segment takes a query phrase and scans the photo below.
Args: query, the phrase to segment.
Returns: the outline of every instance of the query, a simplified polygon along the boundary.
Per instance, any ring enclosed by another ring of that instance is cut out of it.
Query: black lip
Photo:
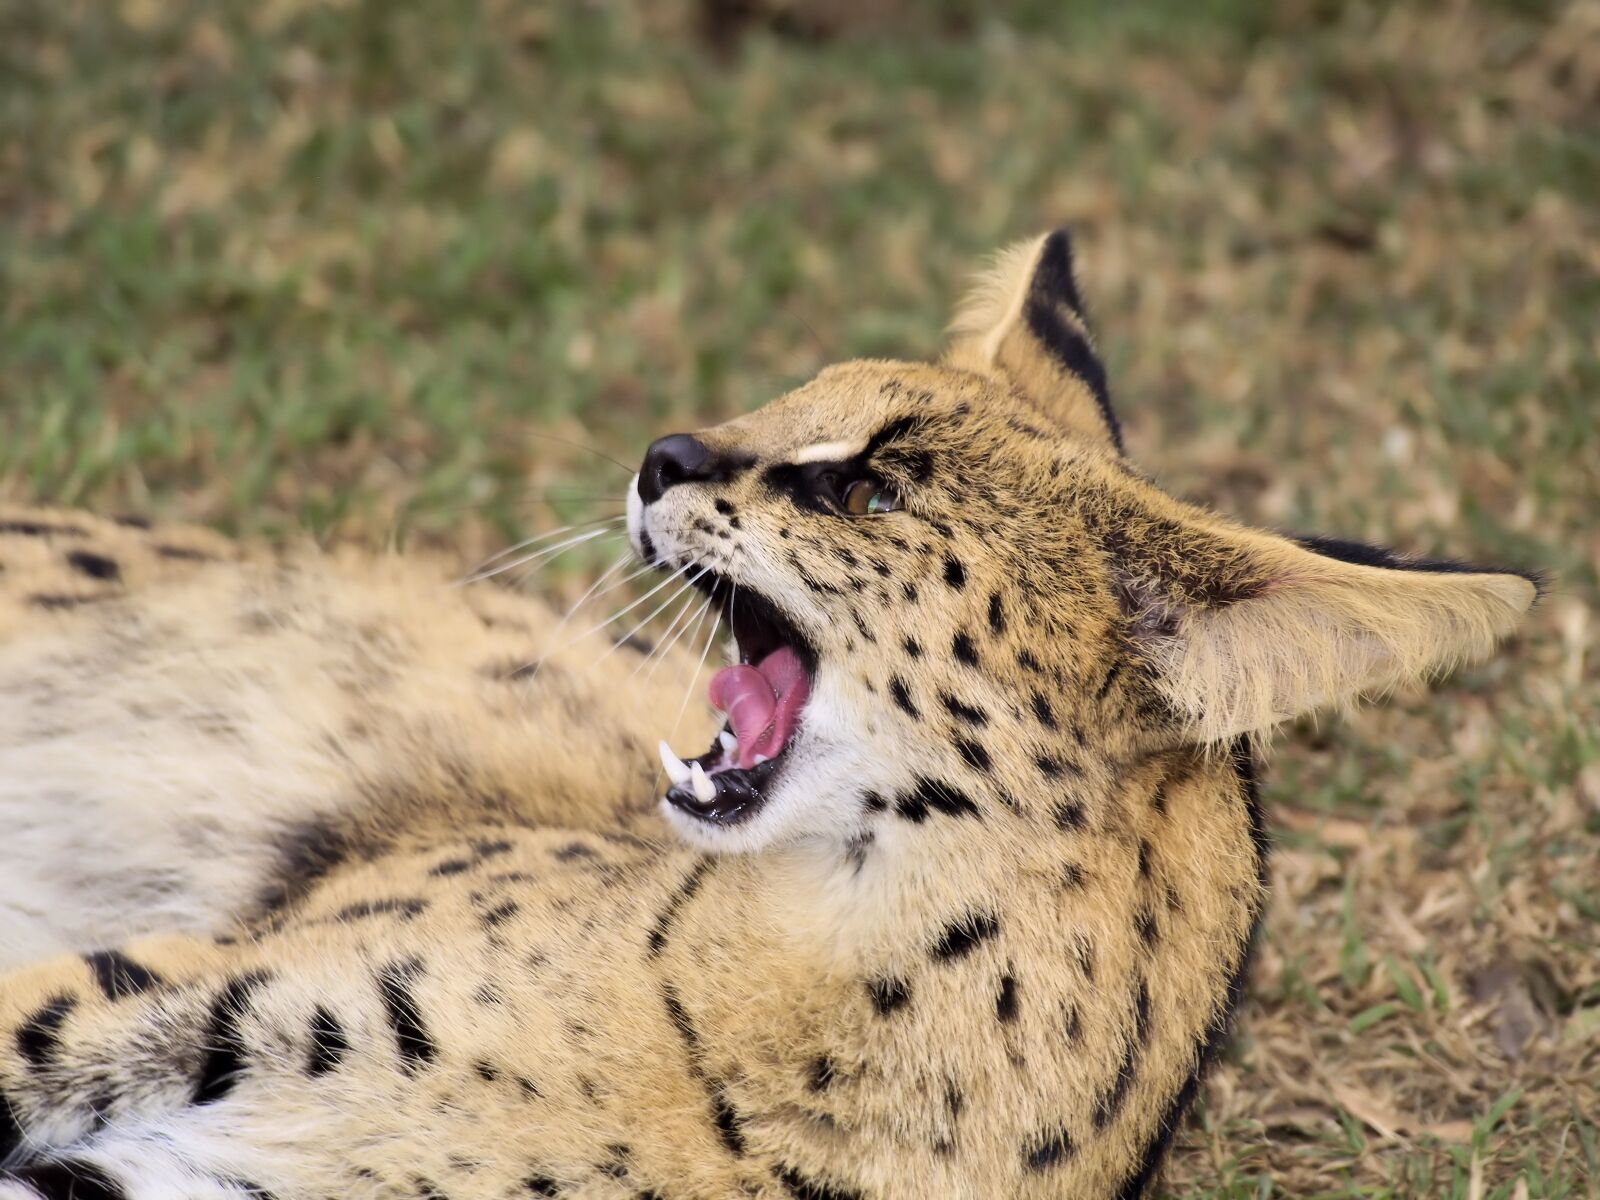
[[[711,802],[700,802],[689,785],[674,785],[666,792],[666,799],[681,811],[706,822],[730,827],[740,824],[754,816],[763,806],[785,755],[779,756],[748,769],[729,768],[708,776],[717,790]],[[720,745],[714,745],[711,751],[695,760],[708,769],[708,763],[717,761],[721,755]]]

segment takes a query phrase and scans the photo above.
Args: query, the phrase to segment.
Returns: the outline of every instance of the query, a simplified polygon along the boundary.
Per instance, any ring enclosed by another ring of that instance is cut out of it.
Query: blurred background
[[[1496,661],[1356,717],[1297,726],[1272,769],[1278,891],[1244,1022],[1168,1175],[1170,1196],[1600,1197],[1600,698],[1594,647],[1600,529],[1600,4],[1171,0],[1103,6],[1072,0],[607,0],[603,3],[415,0],[0,0],[0,496],[203,522],[247,536],[436,547],[466,562],[548,527],[612,513],[629,465],[653,436],[744,412],[839,357],[935,355],[953,300],[987,251],[1068,222],[1135,457],[1170,487],[1258,523],[1552,570],[1558,582],[1524,636]],[[569,591],[594,570],[580,547],[542,586]]]

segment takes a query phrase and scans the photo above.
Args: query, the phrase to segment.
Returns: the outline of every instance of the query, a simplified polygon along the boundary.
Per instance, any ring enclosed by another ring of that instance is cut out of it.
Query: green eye
[[[857,480],[846,488],[842,497],[843,506],[846,512],[854,516],[876,515],[897,510],[899,506],[898,498],[887,486],[868,480]]]

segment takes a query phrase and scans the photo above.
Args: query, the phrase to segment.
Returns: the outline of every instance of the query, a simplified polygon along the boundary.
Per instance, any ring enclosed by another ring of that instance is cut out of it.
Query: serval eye
[[[896,510],[899,506],[898,497],[883,484],[868,480],[856,480],[845,489],[842,499],[844,510],[852,516],[876,515]]]

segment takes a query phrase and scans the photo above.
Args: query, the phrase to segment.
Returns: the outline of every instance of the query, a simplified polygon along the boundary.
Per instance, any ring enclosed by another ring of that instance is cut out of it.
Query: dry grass
[[[1261,523],[1553,569],[1559,582],[1520,640],[1493,663],[1354,718],[1294,729],[1272,766],[1277,890],[1244,1024],[1169,1172],[1168,1192],[1186,1196],[1600,1197],[1600,683],[1595,660],[1600,442],[1600,6],[1161,3],[1100,17],[1086,4],[872,3],[558,4],[383,2],[15,0],[0,15],[0,494],[187,516],[245,532],[450,542],[467,556],[590,503],[543,493],[614,491],[621,474],[542,434],[595,443],[629,461],[652,434],[741,411],[837,356],[932,353],[959,280],[989,247],[1060,221],[1075,225],[1134,453],[1172,485]]]

